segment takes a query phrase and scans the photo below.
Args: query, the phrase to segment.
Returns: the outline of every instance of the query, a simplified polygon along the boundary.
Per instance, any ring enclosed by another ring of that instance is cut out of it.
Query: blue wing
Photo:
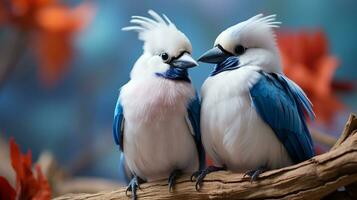
[[[120,178],[123,182],[128,183],[132,175],[128,169],[126,165],[124,152],[123,151],[123,145],[124,125],[124,121],[123,108],[120,101],[120,96],[117,101],[114,113],[113,132],[114,140],[117,145],[119,145],[120,151],[120,158],[119,162]]]
[[[116,144],[119,145],[121,151],[123,151],[123,139],[124,123],[123,108],[120,101],[120,97],[119,97],[116,104],[114,115],[113,129],[113,133],[114,139]]]
[[[252,100],[252,102],[261,118],[270,126],[280,141],[284,146],[293,162],[298,163],[308,159],[314,156],[313,143],[305,121],[304,112],[306,112],[310,117],[314,117],[310,102],[302,90],[297,85],[287,78],[279,74],[274,73],[272,74],[261,72],[262,76],[260,80],[250,89],[250,93]]]
[[[195,97],[189,104],[187,110],[188,114],[189,122],[192,128],[193,134],[194,139],[199,156],[199,168],[200,170],[204,169],[205,165],[205,154],[201,138],[200,123],[200,112],[201,106],[199,97],[197,93],[196,93]]]

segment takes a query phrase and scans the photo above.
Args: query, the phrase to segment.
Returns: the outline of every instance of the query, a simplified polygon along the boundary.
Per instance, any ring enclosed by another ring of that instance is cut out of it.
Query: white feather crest
[[[129,21],[133,24],[135,24],[134,26],[130,26],[122,28],[123,31],[135,31],[139,33],[139,38],[143,40],[145,40],[145,39],[144,35],[148,32],[149,32],[158,28],[166,27],[168,28],[172,28],[176,29],[176,27],[171,21],[164,13],[162,17],[154,11],[149,9],[148,13],[152,18],[145,17],[141,16],[132,16],[132,19]]]
[[[266,26],[270,28],[278,28],[281,23],[282,22],[276,21],[276,16],[278,15],[274,14],[266,16],[265,16],[261,13],[249,19],[248,18],[249,24],[253,23],[257,25],[261,25]]]
[[[276,14],[265,16],[261,13],[257,15],[252,17],[246,21],[246,24],[244,28],[245,28],[251,31],[254,30],[260,29],[261,30],[265,30],[269,32],[274,42],[276,42],[276,35],[274,31],[272,30],[275,28],[279,28],[279,25],[283,23],[276,21]],[[263,38],[264,37],[268,37],[268,35],[265,35],[261,37]]]

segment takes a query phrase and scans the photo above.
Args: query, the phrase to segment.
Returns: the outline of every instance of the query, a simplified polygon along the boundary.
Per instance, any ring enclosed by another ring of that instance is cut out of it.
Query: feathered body
[[[275,15],[265,17],[258,15],[227,29],[218,36],[215,42],[215,47],[221,49],[227,56],[227,60],[216,62],[211,60],[208,62],[217,63],[215,70],[209,78],[205,81],[201,91],[202,96],[201,119],[202,140],[206,151],[213,160],[216,166],[224,166],[231,171],[244,172],[261,167],[272,169],[284,167],[309,158],[313,155],[311,138],[307,129],[302,111],[312,112],[310,108],[310,104],[305,95],[299,87],[283,76],[280,63],[279,53],[275,43],[275,36],[272,29],[280,23],[275,21]],[[267,108],[271,108],[271,113],[266,113]],[[299,139],[291,139],[295,136]],[[297,121],[294,125],[293,119]],[[281,127],[285,123],[286,127]],[[302,104],[306,103],[306,107]]]
[[[194,88],[188,83],[182,82],[176,83],[172,81],[153,76],[146,80],[140,80],[130,81],[122,88],[120,96],[121,101],[124,108],[125,123],[124,144],[124,151],[129,169],[138,176],[149,181],[168,177],[173,170],[177,169],[181,169],[186,172],[192,172],[198,169],[198,153],[192,136],[186,121],[187,111],[187,107],[189,103],[195,96]]]
[[[114,136],[117,143],[124,154],[125,163],[131,174],[147,181],[152,181],[157,179],[168,178],[175,169],[184,172],[192,172],[199,169],[203,154],[200,138],[199,124],[195,120],[199,120],[199,112],[193,112],[200,107],[198,98],[188,76],[187,68],[197,65],[190,55],[192,50],[191,44],[184,34],[178,30],[172,22],[163,14],[164,19],[150,9],[149,13],[154,19],[138,16],[133,16],[131,22],[138,25],[124,28],[122,30],[133,30],[139,32],[139,39],[144,41],[144,51],[133,67],[130,81],[121,88],[114,118]]]
[[[282,144],[275,135],[272,129],[261,118],[256,111],[252,103],[249,91],[254,84],[261,78],[258,68],[251,66],[228,72],[226,75],[224,72],[206,80],[202,88],[201,128],[203,144],[208,155],[210,155],[216,165],[221,166],[225,165],[229,169],[233,171],[242,172],[262,166],[265,166],[272,169],[286,166],[292,164],[288,154]]]

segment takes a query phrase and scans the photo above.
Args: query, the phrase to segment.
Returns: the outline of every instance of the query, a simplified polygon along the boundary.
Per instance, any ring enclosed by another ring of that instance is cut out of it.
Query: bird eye
[[[247,48],[245,48],[245,47],[241,45],[237,45],[234,50],[236,55],[241,55],[245,52]]]
[[[167,62],[169,59],[169,55],[166,53],[161,53],[160,56],[164,62]]]

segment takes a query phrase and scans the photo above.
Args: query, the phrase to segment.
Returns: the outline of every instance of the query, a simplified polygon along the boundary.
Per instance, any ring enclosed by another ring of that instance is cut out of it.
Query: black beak
[[[175,68],[180,68],[185,69],[194,67],[198,65],[198,64],[192,57],[189,53],[185,53],[180,56],[181,57],[176,58],[170,62],[170,65]]]
[[[228,58],[228,57],[232,56],[232,54],[224,50],[217,46],[209,50],[202,55],[201,56],[198,60],[198,61],[208,63],[212,63],[217,64],[222,62]]]

